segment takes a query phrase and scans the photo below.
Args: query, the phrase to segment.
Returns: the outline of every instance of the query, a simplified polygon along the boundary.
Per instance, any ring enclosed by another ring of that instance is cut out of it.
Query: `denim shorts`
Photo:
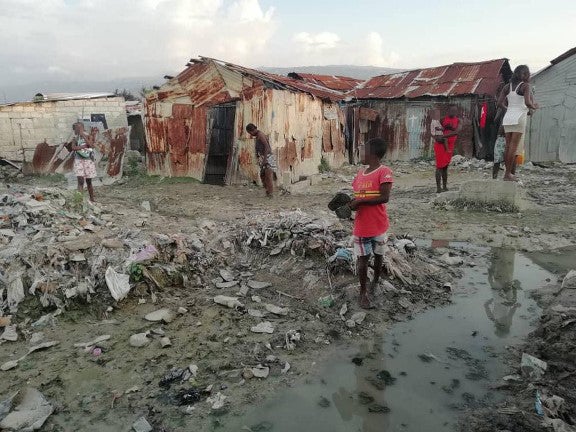
[[[371,237],[363,237],[353,236],[353,242],[354,252],[356,256],[368,256],[372,254],[380,255],[384,255],[387,248],[386,244],[388,239],[388,234],[382,234],[377,236]]]

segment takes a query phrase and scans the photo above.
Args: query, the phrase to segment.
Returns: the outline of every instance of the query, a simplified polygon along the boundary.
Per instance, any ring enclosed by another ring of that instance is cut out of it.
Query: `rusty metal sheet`
[[[505,81],[509,75],[510,67],[507,59],[499,59],[476,63],[455,63],[451,65],[416,70],[403,73],[399,73],[375,77],[362,84],[350,92],[349,96],[359,99],[379,99],[412,98],[427,96],[458,96],[474,94],[496,96],[501,82]]]
[[[353,89],[363,81],[355,78],[342,76],[325,75],[305,73],[293,72],[288,74],[288,77],[301,80],[309,83],[319,85],[334,90],[343,91],[345,92]]]
[[[359,107],[359,118],[362,119],[372,121],[376,121],[376,120],[378,116],[378,111],[371,109],[363,107]]]
[[[99,176],[104,184],[112,184],[122,176],[124,154],[129,144],[130,126],[105,130],[96,134],[95,141],[95,161],[97,165],[97,172]],[[74,153],[68,151],[66,147],[62,144],[55,146],[51,146],[44,142],[36,146],[31,165],[29,168],[31,173],[67,173],[72,171]]]

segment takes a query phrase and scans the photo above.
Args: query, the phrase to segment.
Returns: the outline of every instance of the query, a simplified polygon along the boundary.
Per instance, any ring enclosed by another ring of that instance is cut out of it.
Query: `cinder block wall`
[[[72,137],[72,124],[79,119],[89,119],[92,114],[105,114],[108,128],[128,126],[124,98],[120,97],[103,98],[41,102],[29,102],[0,106],[0,158],[5,158],[10,160],[31,162],[35,147],[40,143],[45,141],[51,145],[57,145],[68,140]]]

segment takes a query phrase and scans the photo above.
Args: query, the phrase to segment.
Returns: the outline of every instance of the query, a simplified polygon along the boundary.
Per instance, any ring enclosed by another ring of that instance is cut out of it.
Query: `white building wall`
[[[90,99],[38,102],[31,102],[0,106],[0,158],[18,161],[31,161],[36,147],[39,143],[46,142],[50,145],[58,145],[72,138],[72,124],[82,118],[90,118],[90,114],[105,114],[108,128],[114,128],[128,126],[124,99],[120,97]]]

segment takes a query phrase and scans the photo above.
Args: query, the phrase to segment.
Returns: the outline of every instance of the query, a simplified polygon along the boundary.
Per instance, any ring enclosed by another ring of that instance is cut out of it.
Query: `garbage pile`
[[[148,234],[135,225],[143,225],[147,214],[139,214],[132,224],[125,220],[119,221],[119,215],[87,203],[76,193],[63,193],[59,190],[46,188],[32,191],[14,190],[0,195],[0,317],[17,313],[19,304],[27,299],[36,298],[43,308],[62,309],[74,297],[88,302],[98,297],[108,302],[110,294],[116,301],[122,300],[132,288],[145,286],[153,296],[155,289],[171,284],[182,284],[188,282],[187,278],[203,271],[211,265],[213,259],[198,236],[155,234]]]

